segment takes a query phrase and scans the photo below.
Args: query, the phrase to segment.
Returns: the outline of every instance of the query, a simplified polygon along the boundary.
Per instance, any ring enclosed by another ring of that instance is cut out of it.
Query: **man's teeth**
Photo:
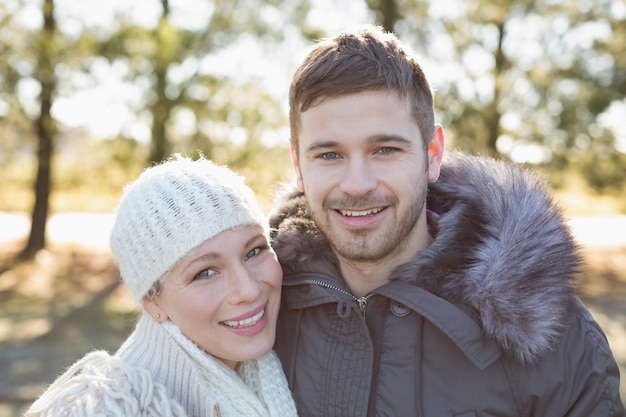
[[[350,217],[354,217],[365,216],[378,213],[378,212],[382,211],[382,208],[375,208],[377,209],[373,209],[362,211],[341,210],[339,210],[342,215]]]
[[[238,328],[251,326],[257,323],[265,314],[265,310],[263,310],[251,317],[243,320],[228,321],[224,321],[223,324],[229,327],[234,328]]]

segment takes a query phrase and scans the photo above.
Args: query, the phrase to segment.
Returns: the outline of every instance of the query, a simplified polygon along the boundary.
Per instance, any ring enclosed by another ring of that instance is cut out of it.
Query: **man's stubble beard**
[[[356,263],[372,263],[379,262],[392,255],[396,252],[400,252],[416,228],[426,202],[428,180],[416,187],[411,197],[411,203],[405,207],[403,212],[395,212],[394,218],[385,220],[387,230],[381,230],[379,225],[375,231],[366,229],[347,231],[343,228],[333,226],[329,214],[329,200],[324,201],[322,213],[315,212],[309,207],[312,218],[338,257],[346,261]],[[350,199],[351,204],[345,205],[338,204],[337,199],[333,199],[332,203],[335,207],[340,206],[355,208],[360,206]],[[397,208],[397,198],[377,199],[384,201],[385,205],[392,205]],[[370,207],[378,205],[370,202],[375,199],[370,198],[360,207]]]

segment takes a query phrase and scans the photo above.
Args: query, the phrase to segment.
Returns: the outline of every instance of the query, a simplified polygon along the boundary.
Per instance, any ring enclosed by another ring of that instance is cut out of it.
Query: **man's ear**
[[[440,169],[444,151],[445,141],[444,131],[441,125],[437,124],[435,127],[435,131],[430,141],[428,149],[428,161],[429,165],[428,167],[429,181],[433,182],[437,180],[440,173]]]
[[[303,184],[302,177],[300,170],[298,157],[296,148],[291,143],[290,147],[290,151],[292,163],[293,166],[295,171],[297,184],[297,188],[302,192],[304,192],[304,188]]]
[[[164,311],[161,306],[160,300],[160,296],[151,296],[145,295],[142,301],[143,309],[157,322],[161,323],[168,320],[168,316]]]

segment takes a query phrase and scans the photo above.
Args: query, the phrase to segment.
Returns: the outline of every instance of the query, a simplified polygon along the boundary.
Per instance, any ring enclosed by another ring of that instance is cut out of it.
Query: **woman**
[[[144,310],[134,331],[113,357],[102,351],[92,352],[72,366],[49,387],[27,412],[26,416],[85,416],[90,415],[131,416],[296,416],[295,407],[279,362],[271,349],[275,338],[275,326],[279,307],[282,271],[275,255],[268,242],[268,226],[251,190],[246,186],[242,177],[203,158],[197,161],[178,156],[150,168],[126,188],[119,204],[110,238],[111,248],[123,280]]]

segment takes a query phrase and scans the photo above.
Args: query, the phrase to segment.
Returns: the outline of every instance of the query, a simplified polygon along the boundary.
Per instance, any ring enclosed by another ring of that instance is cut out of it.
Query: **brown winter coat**
[[[275,348],[280,357],[301,416],[359,416],[492,417],[521,416],[554,417],[625,416],[619,393],[619,372],[604,334],[575,295],[574,278],[580,261],[576,246],[558,209],[551,202],[541,181],[514,165],[481,158],[457,155],[445,159],[440,179],[430,185],[428,208],[437,220],[430,223],[435,242],[411,263],[400,266],[393,274],[391,282],[359,299],[350,294],[340,275],[336,259],[326,241],[310,219],[303,195],[294,193],[272,217],[273,243],[285,272],[282,305]]]

